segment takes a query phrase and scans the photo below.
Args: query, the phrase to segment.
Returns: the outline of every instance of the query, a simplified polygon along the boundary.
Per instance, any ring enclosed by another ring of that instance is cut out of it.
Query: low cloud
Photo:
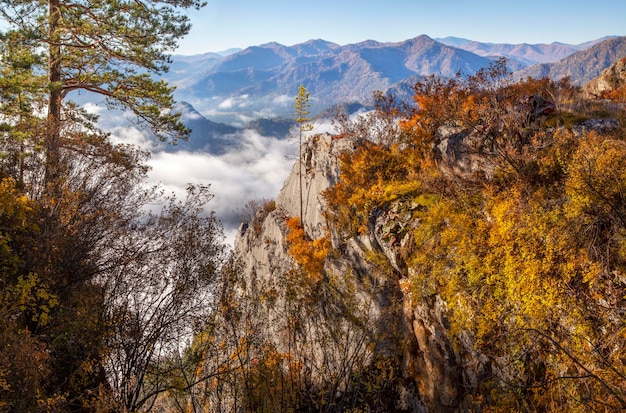
[[[116,126],[109,129],[111,140],[114,144],[119,144],[121,143],[134,145],[142,149],[152,151],[157,147],[151,134],[144,130],[131,126]]]
[[[249,95],[245,94],[237,97],[228,97],[222,101],[217,105],[218,109],[244,109],[250,106],[251,102],[248,99]]]
[[[97,104],[92,102],[87,102],[86,104],[82,105],[83,109],[88,113],[93,114],[100,116],[102,113],[106,111],[106,107]]]
[[[155,141],[148,132],[129,124],[125,116],[111,116],[111,112],[106,112],[100,120],[99,127],[111,133],[112,142],[132,144],[152,152],[150,160],[149,184],[159,184],[166,194],[174,194],[181,199],[185,198],[188,184],[197,184],[210,185],[210,191],[214,197],[205,208],[207,212],[214,211],[224,227],[227,243],[232,246],[236,232],[241,222],[241,213],[246,203],[251,200],[275,199],[292,169],[297,157],[297,141],[263,136],[254,131],[247,130],[229,137],[229,141],[238,142],[224,154],[216,155],[203,152],[190,152],[184,151],[168,152],[161,150],[165,144]],[[333,130],[330,123],[317,122],[312,133],[320,133]],[[92,106],[91,111],[95,112],[99,109]],[[246,119],[238,118],[242,123]]]
[[[293,96],[284,95],[280,95],[275,97],[272,101],[274,104],[279,105],[289,105],[293,104],[294,100]]]
[[[180,119],[184,122],[184,121],[193,120],[199,120],[203,118],[203,116],[199,113],[198,112],[184,111]]]
[[[133,121],[134,117],[128,113],[118,110],[113,110],[107,109],[104,105],[88,102],[82,105],[86,112],[98,116],[98,128],[109,133],[112,143],[117,144],[121,143],[134,145],[145,150],[154,151],[158,146],[159,142],[155,142],[154,137],[146,130],[136,125]]]
[[[278,115],[275,110],[271,107],[267,107],[259,110],[254,111],[254,118],[270,118],[277,117]]]
[[[277,195],[290,171],[295,160],[296,146],[291,142],[274,138],[264,137],[252,131],[247,131],[235,137],[240,144],[221,156],[197,152],[158,152],[153,154],[149,164],[152,168],[148,178],[153,183],[160,183],[166,193],[172,193],[184,198],[187,184],[210,184],[210,192],[215,196],[206,208],[214,211],[224,226],[227,241],[231,246],[241,219],[239,212],[248,200],[274,199]]]

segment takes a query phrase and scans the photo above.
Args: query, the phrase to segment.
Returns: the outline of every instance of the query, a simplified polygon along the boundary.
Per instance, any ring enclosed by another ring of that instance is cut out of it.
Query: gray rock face
[[[244,271],[247,274],[258,274],[267,279],[273,274],[286,271],[293,267],[294,263],[287,253],[287,247],[285,243],[285,239],[286,229],[284,211],[278,210],[274,210],[267,215],[263,222],[261,232],[262,237],[256,234],[244,225],[241,226],[235,242],[235,250],[240,253],[245,252]]]
[[[460,366],[457,362],[457,358],[449,340],[445,333],[448,325],[446,313],[446,304],[437,296],[433,296],[430,300],[418,303],[413,310],[413,331],[420,351],[419,356],[415,358],[415,375],[419,377],[428,377],[428,380],[419,380],[420,390],[427,398],[436,411],[442,411],[457,407],[464,397],[463,388],[458,384],[462,383]]]
[[[476,149],[479,145],[480,139],[471,130],[458,127],[443,126],[438,129],[436,137],[437,143],[434,149],[437,157],[442,161],[440,166],[444,172],[456,174],[463,174],[481,171],[486,174],[489,174],[493,166],[486,162],[485,158],[479,155]]]
[[[264,279],[270,279],[273,275],[283,273],[295,267],[295,263],[288,253],[288,247],[285,240],[287,235],[286,218],[300,216],[300,192],[299,161],[297,161],[276,199],[276,209],[267,215],[263,220],[261,232],[257,233],[245,223],[241,225],[234,244],[235,253],[241,257],[246,274],[256,274]],[[341,151],[351,149],[351,141],[333,141],[330,135],[319,135],[303,143],[302,187],[303,191],[303,225],[307,233],[313,240],[325,235],[325,222],[323,216],[324,201],[321,193],[335,183],[339,175],[338,156]]]
[[[619,127],[619,120],[612,118],[608,118],[606,119],[590,119],[583,122],[575,127],[575,132],[581,131],[594,131],[601,134],[604,134],[616,131]]]
[[[282,189],[276,199],[276,206],[290,216],[300,216],[300,161],[302,165],[302,172],[303,224],[307,233],[314,239],[319,238],[324,235],[325,223],[323,216],[325,204],[321,194],[338,180],[339,172],[338,155],[344,151],[354,149],[354,143],[346,139],[335,140],[329,135],[318,135],[303,143],[302,154],[302,159],[297,160]]]

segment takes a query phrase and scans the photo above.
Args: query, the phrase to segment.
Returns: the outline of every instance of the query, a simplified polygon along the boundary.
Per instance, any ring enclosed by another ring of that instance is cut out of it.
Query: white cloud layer
[[[229,109],[233,108],[234,104],[234,99],[232,98],[227,98],[218,105],[218,108],[223,109]]]
[[[109,131],[113,142],[133,144],[153,153],[148,163],[151,168],[149,179],[149,184],[160,184],[167,195],[173,193],[179,198],[184,198],[188,184],[197,184],[210,185],[210,192],[215,196],[206,207],[206,211],[214,211],[224,227],[227,242],[231,245],[241,220],[240,212],[248,200],[274,199],[282,187],[295,162],[297,155],[297,141],[293,139],[280,139],[261,136],[256,132],[248,130],[230,137],[232,141],[238,143],[221,156],[200,152],[188,152],[184,151],[170,152],[160,151],[164,144],[157,142],[146,132],[129,124],[126,116],[122,113],[104,112],[101,107],[94,105],[86,108],[92,113],[102,113],[99,124],[102,129]],[[314,134],[334,131],[330,122],[315,122]]]
[[[246,131],[237,137],[239,145],[223,155],[216,155],[194,152],[158,152],[153,154],[149,164],[152,168],[148,179],[153,183],[160,183],[167,193],[174,193],[179,197],[184,197],[187,184],[210,184],[210,190],[214,197],[207,206],[207,210],[213,210],[223,223],[227,242],[232,245],[236,231],[241,221],[239,212],[248,200],[274,199],[280,190],[294,163],[296,148],[295,144],[286,140],[264,137],[252,131]]]

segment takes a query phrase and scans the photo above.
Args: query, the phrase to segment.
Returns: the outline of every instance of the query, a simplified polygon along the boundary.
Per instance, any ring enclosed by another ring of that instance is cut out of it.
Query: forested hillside
[[[534,65],[521,70],[517,73],[517,77],[521,79],[525,77],[541,78],[546,77],[556,80],[569,76],[576,85],[580,86],[599,75],[601,71],[612,64],[616,61],[626,56],[626,38],[622,37],[608,39],[589,48],[568,56],[560,61],[554,63]]]
[[[406,300],[418,306],[435,298],[445,302],[445,333],[461,370],[474,370],[476,381],[467,381],[468,373],[459,377],[458,396],[450,405],[500,411],[616,411],[626,407],[625,355],[625,218],[626,148],[623,128],[624,108],[582,101],[577,90],[566,83],[533,80],[508,85],[496,68],[481,72],[467,82],[433,80],[416,85],[417,110],[402,113],[398,133],[376,142],[367,142],[342,159],[342,182],[327,193],[329,221],[341,237],[352,237],[371,231],[371,218],[384,213],[389,218],[380,233],[381,244],[403,263],[390,271],[390,275],[399,270],[399,286]],[[543,96],[556,102],[556,109],[546,114],[536,100],[524,101],[530,96]],[[587,118],[612,118],[598,123],[597,130]]]

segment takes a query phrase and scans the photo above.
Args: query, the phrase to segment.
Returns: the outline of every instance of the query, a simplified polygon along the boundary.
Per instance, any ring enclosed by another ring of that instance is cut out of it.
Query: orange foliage
[[[341,235],[349,236],[367,233],[368,218],[371,210],[387,200],[390,183],[403,182],[417,173],[425,164],[419,162],[419,158],[414,157],[415,152],[407,150],[402,151],[399,145],[394,144],[389,147],[384,145],[366,141],[356,151],[344,154],[340,159],[341,175],[341,181],[323,193],[327,204],[327,218]]]
[[[626,102],[626,85],[624,85],[612,91],[611,91],[606,94],[606,98],[616,101],[621,102]]]
[[[306,273],[310,281],[317,283],[323,279],[324,273],[324,264],[330,249],[330,241],[325,237],[315,240],[311,240],[304,230],[298,217],[292,217],[287,220],[287,226],[289,230],[287,237],[287,242],[289,245],[289,253]]]
[[[467,91],[459,79],[451,79],[444,81],[433,76],[427,80],[416,85],[413,99],[417,107],[408,113],[405,119],[401,119],[399,124],[408,139],[407,143],[414,149],[418,151],[422,157],[426,159],[430,158],[437,131],[443,125],[458,126],[458,116],[462,108],[467,107],[469,111],[475,104],[475,100],[469,98]]]

